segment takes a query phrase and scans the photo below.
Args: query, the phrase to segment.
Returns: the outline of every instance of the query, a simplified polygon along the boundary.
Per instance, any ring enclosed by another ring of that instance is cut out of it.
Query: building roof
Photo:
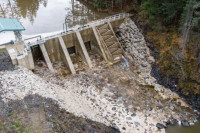
[[[25,29],[19,21],[18,19],[14,18],[0,18],[0,32],[7,31],[24,31]]]

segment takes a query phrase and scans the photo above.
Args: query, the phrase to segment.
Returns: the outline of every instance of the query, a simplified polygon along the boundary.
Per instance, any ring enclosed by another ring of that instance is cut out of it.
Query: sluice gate
[[[34,69],[34,60],[37,60],[39,58],[43,58],[47,66],[52,73],[55,73],[55,69],[53,64],[58,61],[63,63],[68,69],[72,74],[76,74],[76,69],[73,61],[71,55],[75,54],[79,56],[83,62],[85,62],[90,69],[92,66],[92,62],[88,53],[88,50],[91,50],[100,55],[108,64],[112,64],[116,63],[120,61],[122,57],[123,51],[122,47],[115,35],[116,30],[124,20],[127,16],[128,18],[130,14],[122,13],[112,16],[108,17],[104,19],[95,21],[83,26],[77,28],[73,28],[58,34],[39,39],[35,41],[31,42],[25,41],[17,44],[11,45],[7,45],[6,47],[14,65],[21,65],[30,69]]]

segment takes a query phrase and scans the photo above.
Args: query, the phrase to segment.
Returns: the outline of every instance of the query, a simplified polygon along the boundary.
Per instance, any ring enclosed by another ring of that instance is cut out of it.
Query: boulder
[[[181,123],[182,126],[189,127],[190,125],[188,121],[184,120],[182,120]]]
[[[167,127],[160,123],[157,123],[156,126],[158,129],[163,129]]]

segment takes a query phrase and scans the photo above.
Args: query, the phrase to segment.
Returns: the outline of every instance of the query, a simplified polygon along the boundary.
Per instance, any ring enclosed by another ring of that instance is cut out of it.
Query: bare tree
[[[184,25],[183,33],[182,40],[183,38],[182,53],[182,57],[185,58],[185,48],[188,41],[190,29],[191,29],[193,16],[194,10],[193,5],[194,7],[194,1],[192,0],[190,0],[189,6],[186,18]]]

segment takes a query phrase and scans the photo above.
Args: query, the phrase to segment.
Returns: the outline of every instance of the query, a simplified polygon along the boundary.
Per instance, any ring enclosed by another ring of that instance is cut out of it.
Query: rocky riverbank
[[[35,94],[42,97],[56,102],[56,107],[65,112],[70,112],[76,116],[89,119],[100,123],[104,123],[105,131],[101,131],[106,133],[107,129],[117,131],[109,128],[111,126],[123,133],[163,133],[165,132],[164,128],[169,124],[181,124],[185,126],[192,125],[195,123],[198,116],[198,111],[194,111],[191,106],[186,103],[184,99],[180,98],[177,94],[157,83],[157,81],[151,74],[152,66],[150,65],[154,64],[154,59],[151,55],[143,36],[131,19],[127,19],[120,27],[117,33],[117,35],[126,53],[121,62],[112,66],[107,65],[99,56],[94,53],[89,53],[92,60],[93,68],[80,70],[78,74],[64,76],[51,74],[45,64],[46,63],[40,63],[40,67],[37,67],[34,73],[22,67],[17,67],[15,71],[8,71],[0,72],[0,92],[3,101],[6,105],[11,101],[20,100],[22,101],[28,97]],[[63,121],[59,119],[56,123]],[[63,113],[64,117],[67,113]]]
[[[163,75],[161,74],[155,61],[154,60],[153,56],[152,57],[149,50],[149,46],[151,48],[151,45],[146,42],[143,36],[137,27],[131,19],[127,19],[124,24],[121,25],[121,28],[117,31],[118,38],[121,43],[123,46],[126,52],[127,51],[132,57],[134,59],[134,64],[136,69],[133,71],[139,75],[139,81],[138,81],[141,84],[150,86],[155,89],[160,93],[161,96],[164,96],[163,98],[165,99],[166,98],[168,99],[168,98],[171,97],[172,98],[174,95],[175,97],[179,97],[179,95],[176,94],[181,94],[176,92],[171,92],[174,91],[176,87],[176,81],[177,79],[174,78],[173,77],[161,77]],[[191,105],[190,103],[191,103],[191,101],[194,103],[194,101],[196,101],[194,105],[198,105],[198,98],[195,96],[193,98],[191,98],[188,100],[188,98],[186,98],[187,99],[187,101],[184,100],[186,104],[189,100],[190,108],[193,108],[191,107],[193,104]],[[196,112],[196,117],[198,117],[199,116],[199,112],[196,109],[194,109],[194,112]],[[179,125],[181,123],[181,120],[179,120]],[[165,94],[161,94],[160,92],[165,93]],[[169,95],[169,97],[167,98],[166,95]],[[173,96],[172,97],[170,96],[172,94]],[[184,96],[181,99],[185,98]],[[193,122],[190,124],[193,125]],[[170,89],[173,91],[170,91]],[[195,107],[198,107],[198,106],[195,106]],[[196,120],[193,121],[196,122]],[[176,121],[176,124],[178,121]],[[184,123],[184,121],[183,122]]]

